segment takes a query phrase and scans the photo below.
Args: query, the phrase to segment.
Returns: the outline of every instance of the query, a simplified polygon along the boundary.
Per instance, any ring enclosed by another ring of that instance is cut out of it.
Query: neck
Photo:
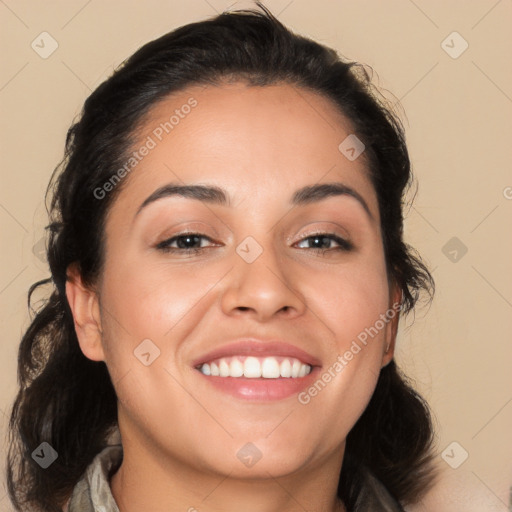
[[[291,475],[275,477],[268,471],[268,477],[250,479],[244,478],[235,478],[230,474],[225,475],[194,467],[182,460],[178,461],[171,457],[163,457],[158,449],[153,450],[145,444],[133,439],[123,439],[123,461],[119,469],[111,479],[111,490],[120,512],[136,512],[142,510],[150,510],[154,512],[204,512],[208,511],[239,512],[295,512],[299,510],[308,510],[308,512],[347,512],[337,495],[338,478],[344,453],[319,461],[313,466],[298,470]]]

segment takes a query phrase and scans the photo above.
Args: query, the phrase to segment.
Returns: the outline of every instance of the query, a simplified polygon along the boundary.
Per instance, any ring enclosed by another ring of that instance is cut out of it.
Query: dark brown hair
[[[19,389],[10,418],[10,446],[7,469],[9,495],[17,510],[59,511],[88,465],[102,448],[117,423],[117,397],[105,364],[87,359],[80,350],[65,292],[66,270],[70,264],[77,264],[84,282],[93,285],[103,267],[105,215],[122,188],[122,183],[100,201],[94,194],[125,161],[144,117],[158,101],[193,84],[218,84],[226,80],[242,80],[256,87],[285,82],[327,97],[351,121],[355,134],[364,143],[370,177],[377,194],[388,278],[403,290],[403,314],[412,311],[422,290],[432,299],[434,291],[433,278],[415,251],[403,241],[403,197],[413,178],[401,123],[377,92],[365,67],[341,58],[334,50],[291,32],[259,4],[259,9],[225,13],[208,20],[183,26],[141,47],[86,99],[80,119],[67,132],[65,156],[49,184],[47,195],[52,193],[46,252],[52,277],[31,286],[28,298],[29,308],[33,291],[44,285],[51,287],[49,297],[34,315],[20,343],[18,362]],[[361,471],[368,470],[381,480],[392,495],[404,504],[418,500],[434,483],[433,448],[434,433],[428,406],[392,361],[381,370],[375,392],[364,413],[348,435],[338,494],[350,511],[361,491]],[[44,470],[31,458],[31,452],[43,442],[48,442],[58,453],[57,461]]]

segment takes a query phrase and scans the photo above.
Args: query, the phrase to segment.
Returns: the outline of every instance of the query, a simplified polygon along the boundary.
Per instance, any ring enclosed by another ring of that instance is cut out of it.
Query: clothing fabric
[[[67,512],[120,512],[111,492],[110,485],[110,477],[117,471],[122,459],[122,444],[115,445],[108,446],[98,454],[87,468],[85,473],[79,482],[75,486],[69,502]]]
[[[97,455],[87,469],[83,476],[74,489],[68,504],[67,512],[120,512],[110,489],[110,478],[117,470],[121,464],[123,452],[121,444],[108,446]],[[402,506],[392,497],[379,480],[367,472],[362,491],[355,507],[352,512],[404,512]]]

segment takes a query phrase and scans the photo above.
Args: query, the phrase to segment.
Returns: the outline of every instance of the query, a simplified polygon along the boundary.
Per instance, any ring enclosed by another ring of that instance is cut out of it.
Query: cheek
[[[332,273],[328,276],[323,273],[310,277],[308,293],[310,307],[322,321],[322,327],[326,337],[325,343],[329,348],[329,359],[322,369],[318,379],[300,398],[300,403],[315,410],[315,414],[325,414],[325,411],[337,411],[331,415],[330,419],[336,426],[332,432],[348,432],[366,407],[376,386],[382,362],[382,348],[386,333],[387,324],[381,320],[381,315],[385,314],[389,306],[389,291],[384,260],[374,256],[359,259],[358,263]],[[333,442],[338,434],[332,434]]]
[[[208,290],[208,282],[191,276],[186,272],[170,272],[162,268],[155,268],[125,261],[114,269],[105,268],[102,291],[103,335],[107,366],[120,403],[126,415],[131,417],[131,421],[149,432],[156,424],[167,425],[173,420],[170,411],[162,409],[162,396],[169,397],[168,401],[179,407],[187,403],[187,396],[173,377],[177,377],[173,363],[180,340],[186,335],[183,330],[188,328],[190,313]]]
[[[120,378],[129,371],[140,370],[141,363],[136,356],[150,352],[150,359],[158,355],[151,367],[171,368],[175,366],[182,340],[186,340],[188,334],[192,331],[211,304],[205,299],[212,287],[225,272],[218,269],[210,269],[199,272],[191,266],[184,265],[180,269],[163,264],[143,264],[134,260],[131,264],[128,258],[117,260],[121,263],[114,268],[105,268],[102,291],[103,331],[103,340],[108,366],[113,378]]]
[[[389,290],[384,260],[374,256],[360,257],[356,263],[336,268],[331,272],[320,271],[315,274],[309,273],[304,275],[303,280],[308,286],[303,292],[312,310],[319,315],[332,336],[339,350],[343,349],[349,341],[355,339],[359,334],[372,326],[389,307]]]
[[[112,272],[106,281],[102,293],[104,304],[114,314],[118,324],[117,328],[125,328],[125,332],[136,338],[149,337],[161,338],[167,335],[172,328],[193,309],[194,305],[207,293],[210,286],[210,280],[205,275],[190,271],[185,268],[170,268],[163,265],[126,264]]]

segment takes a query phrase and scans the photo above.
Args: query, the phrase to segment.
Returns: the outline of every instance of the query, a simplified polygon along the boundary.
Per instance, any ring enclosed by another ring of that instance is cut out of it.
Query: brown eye
[[[207,247],[203,246],[201,242],[204,240],[213,241],[208,237],[199,233],[184,233],[172,237],[157,244],[156,248],[164,252],[199,252]]]
[[[311,246],[309,247],[300,247],[303,248],[309,248],[317,251],[324,252],[332,250],[343,251],[349,251],[353,249],[353,245],[346,240],[334,234],[326,233],[319,233],[306,237],[298,243],[301,244],[304,242],[309,242]],[[335,242],[339,247],[331,247],[332,242]]]

